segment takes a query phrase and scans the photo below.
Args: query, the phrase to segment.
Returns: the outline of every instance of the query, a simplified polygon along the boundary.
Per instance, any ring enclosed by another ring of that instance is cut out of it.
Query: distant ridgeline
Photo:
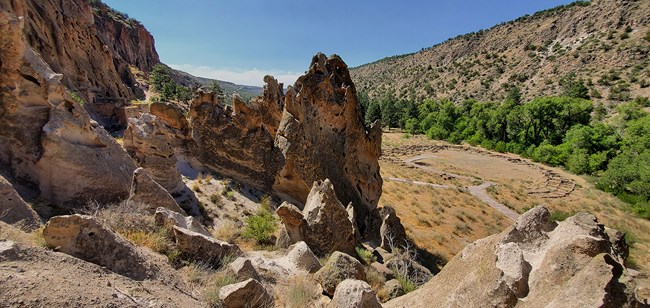
[[[595,0],[590,2],[581,1],[551,9],[495,26],[491,29],[465,34],[415,53],[390,57],[351,69],[351,74],[359,91],[365,92],[372,98],[378,98],[390,91],[398,98],[421,101],[427,98],[448,98],[456,103],[466,99],[476,99],[482,101],[499,101],[505,99],[511,91],[517,91],[525,102],[536,97],[561,95],[562,81],[569,73],[584,82],[589,96],[596,101],[615,104],[639,97],[650,97],[650,24],[650,5],[649,1]]]

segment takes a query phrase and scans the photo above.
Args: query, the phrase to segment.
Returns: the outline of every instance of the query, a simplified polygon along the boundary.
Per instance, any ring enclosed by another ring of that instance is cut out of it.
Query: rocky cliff
[[[125,152],[106,131],[93,121],[85,110],[70,94],[62,83],[63,76],[54,72],[35,50],[30,47],[24,29],[25,20],[5,11],[0,11],[0,60],[0,137],[0,170],[10,180],[44,201],[63,208],[75,207],[91,199],[103,202],[116,201],[128,197],[134,164]]]
[[[378,124],[368,128],[364,126],[354,84],[350,78],[346,64],[336,55],[327,58],[324,54],[318,54],[313,59],[308,72],[288,88],[285,97],[282,85],[270,77],[265,77],[264,95],[248,104],[236,99],[232,107],[223,105],[211,94],[202,94],[191,104],[190,119],[194,144],[192,153],[211,169],[263,190],[270,191],[285,199],[302,206],[306,200],[312,185],[315,181],[330,179],[341,202],[346,205],[351,202],[358,214],[358,224],[363,225],[363,217],[375,208],[381,194],[382,179],[379,174],[378,158],[380,154],[381,130]]]
[[[639,96],[650,97],[650,72],[649,68],[650,36],[650,3],[646,1],[612,0],[593,0],[547,10],[484,30],[460,36],[412,54],[390,57],[352,69],[351,74],[360,91],[367,91],[371,96],[378,97],[388,90],[394,91],[398,97],[413,99],[436,98],[449,98],[458,102],[470,98],[486,101],[503,99],[514,86],[520,90],[524,100],[546,95],[558,95],[562,93],[562,80],[568,73],[575,73],[578,78],[583,78],[593,99],[612,102],[625,101]]]
[[[92,117],[105,127],[124,126],[126,121],[120,108],[133,99],[144,97],[144,92],[136,78],[136,72],[149,72],[159,61],[154,45],[154,39],[141,24],[110,8],[99,1],[75,0],[64,1],[44,0],[0,0],[0,10],[24,17],[24,32],[27,44],[33,48],[51,68],[55,72],[62,74],[61,83],[74,93],[75,100],[88,102],[83,106]]]

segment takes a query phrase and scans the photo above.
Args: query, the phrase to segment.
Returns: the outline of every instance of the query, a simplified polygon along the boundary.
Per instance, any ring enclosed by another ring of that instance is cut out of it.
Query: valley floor
[[[627,266],[640,271],[646,283],[650,267],[650,222],[637,217],[627,210],[627,205],[609,194],[596,189],[586,178],[571,174],[563,170],[531,162],[516,155],[497,153],[474,147],[454,145],[420,136],[407,136],[401,133],[383,133],[381,172],[384,179],[383,193],[378,205],[383,206],[389,205],[395,208],[409,235],[419,246],[442,260],[449,260],[465,246],[474,241],[499,232],[512,225],[514,216],[542,203],[552,210],[554,220],[561,220],[577,212],[586,211],[595,215],[606,226],[626,232],[626,238],[631,245]]]

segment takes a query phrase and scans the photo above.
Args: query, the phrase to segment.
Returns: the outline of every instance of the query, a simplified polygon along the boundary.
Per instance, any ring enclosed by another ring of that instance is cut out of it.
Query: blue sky
[[[319,51],[327,54],[338,53],[350,67],[356,66],[394,55],[414,52],[458,35],[487,28],[499,23],[541,10],[572,2],[568,0],[405,0],[398,1],[340,0],[323,1],[305,0],[103,0],[109,5],[141,21],[155,37],[157,50],[162,62],[196,75],[252,85],[261,85],[264,74],[271,74],[288,85],[307,69],[312,56]]]

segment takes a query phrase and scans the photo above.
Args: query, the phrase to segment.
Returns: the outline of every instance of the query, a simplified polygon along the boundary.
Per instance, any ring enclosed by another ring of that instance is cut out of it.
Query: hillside
[[[650,68],[648,54],[650,50],[650,3],[646,1],[612,0],[595,0],[590,2],[580,2],[544,11],[496,26],[490,29],[460,36],[416,53],[391,57],[351,69],[351,75],[359,90],[367,92],[372,97],[377,97],[388,91],[395,91],[396,97],[421,100],[425,98],[448,98],[457,102],[471,98],[483,101],[503,100],[515,86],[521,91],[521,100],[527,100],[544,95],[557,95],[562,92],[561,79],[571,73],[584,80],[593,100],[613,103],[630,100],[639,96],[650,97]]]

